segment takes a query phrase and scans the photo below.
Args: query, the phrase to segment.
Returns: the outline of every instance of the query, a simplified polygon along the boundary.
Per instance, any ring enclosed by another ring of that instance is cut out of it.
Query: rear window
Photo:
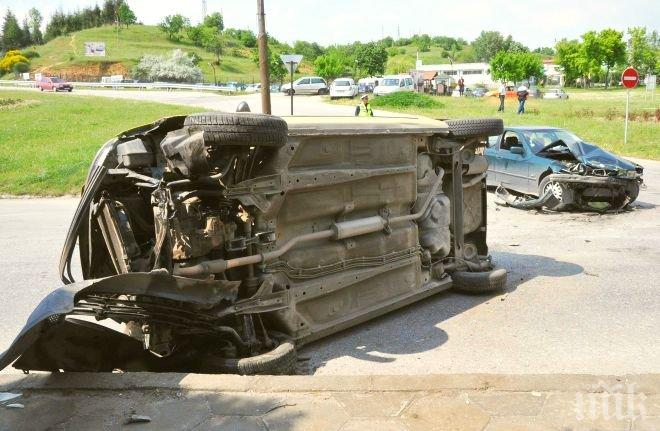
[[[54,83],[58,83],[65,82],[62,79],[55,77],[50,80]]]
[[[343,80],[339,81],[334,81],[334,85],[336,86],[340,86],[344,87],[346,86],[350,86],[350,82],[346,80]]]

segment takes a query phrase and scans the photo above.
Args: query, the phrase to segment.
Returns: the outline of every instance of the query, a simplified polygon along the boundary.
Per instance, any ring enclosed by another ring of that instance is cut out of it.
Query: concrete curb
[[[28,375],[0,375],[0,391],[33,390],[98,390],[102,391],[163,389],[217,392],[257,392],[261,393],[282,392],[304,393],[325,392],[413,392],[417,391],[436,392],[459,390],[478,390],[523,392],[532,391],[555,392],[625,392],[630,388],[638,393],[660,394],[660,374],[624,375],[619,376],[566,374],[540,375],[462,374],[404,376],[399,375],[347,376],[250,376],[161,373],[74,373],[44,374],[40,373]]]

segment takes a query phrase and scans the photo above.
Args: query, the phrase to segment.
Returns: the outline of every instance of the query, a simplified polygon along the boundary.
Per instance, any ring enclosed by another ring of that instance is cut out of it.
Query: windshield
[[[564,142],[572,152],[577,152],[578,156],[583,154],[578,145],[583,142],[580,138],[573,134],[564,130],[558,129],[554,129],[552,130],[537,130],[525,131],[523,132],[533,152],[537,153],[547,146],[560,140]]]
[[[55,83],[59,83],[64,82],[62,79],[58,78],[54,78],[56,77],[52,78],[51,77],[51,81]]]
[[[400,81],[399,79],[393,78],[387,78],[382,80],[381,85],[386,86],[398,86]]]
[[[350,86],[350,85],[349,81],[343,80],[341,81],[335,81],[333,84],[336,86]]]

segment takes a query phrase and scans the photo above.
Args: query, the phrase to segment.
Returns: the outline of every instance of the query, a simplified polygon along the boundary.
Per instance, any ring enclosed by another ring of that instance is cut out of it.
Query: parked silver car
[[[550,89],[545,92],[543,96],[543,99],[568,99],[569,97],[568,95],[563,89],[559,88],[553,88],[555,89]]]
[[[293,90],[290,82],[281,86],[281,91],[286,93],[287,95],[296,94],[328,94],[328,87],[326,81],[320,77],[308,77],[302,77],[293,82]]]

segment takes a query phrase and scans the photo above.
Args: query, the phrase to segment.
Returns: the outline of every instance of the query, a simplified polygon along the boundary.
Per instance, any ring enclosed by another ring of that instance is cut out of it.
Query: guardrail
[[[165,90],[169,91],[174,90],[205,91],[217,91],[229,93],[233,93],[239,91],[233,87],[224,86],[193,84],[167,83],[160,82],[150,83],[122,83],[76,82],[68,82],[76,88],[101,88],[118,90],[119,89],[159,90]],[[29,87],[36,88],[36,82],[29,80],[0,80],[0,86]]]

